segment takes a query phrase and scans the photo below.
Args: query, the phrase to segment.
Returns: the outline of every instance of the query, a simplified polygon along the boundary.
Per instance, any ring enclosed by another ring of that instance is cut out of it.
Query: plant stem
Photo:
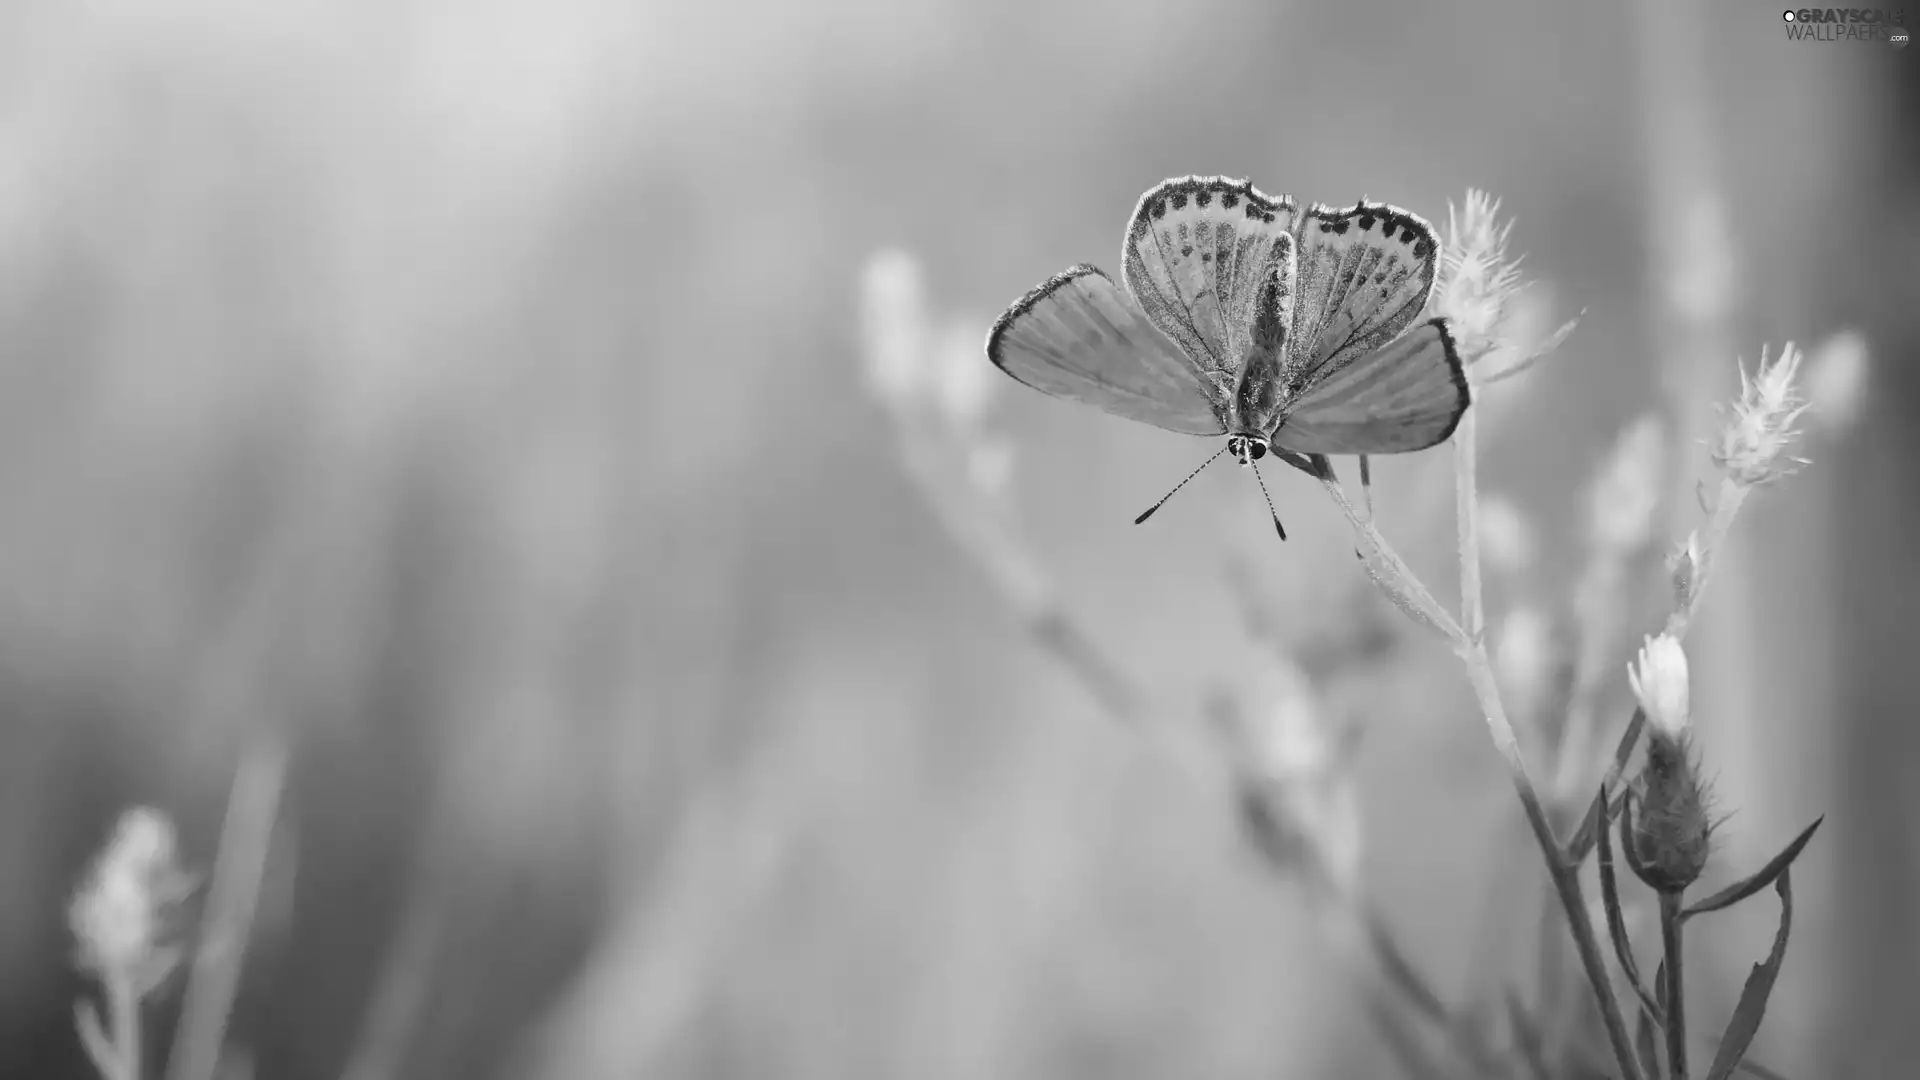
[[[105,980],[109,1003],[109,1020],[116,1057],[117,1072],[111,1080],[139,1080],[143,1064],[140,995],[134,984],[134,975],[123,970],[112,974]]]
[[[1626,1080],[1642,1080],[1630,1035],[1590,918],[1577,868],[1567,861],[1522,761],[1510,726],[1505,718],[1483,647],[1477,646],[1461,653],[1497,744],[1507,758],[1510,775],[1562,907],[1582,965],[1598,1004],[1614,1054]]]
[[[1478,541],[1475,408],[1469,405],[1453,437],[1456,467],[1456,500],[1462,595],[1462,626],[1457,628],[1456,651],[1465,665],[1496,748],[1500,751],[1565,913],[1581,962],[1598,1003],[1616,1061],[1625,1080],[1643,1080],[1631,1037],[1617,999],[1587,908],[1576,867],[1568,862],[1525,766],[1524,756],[1502,703],[1485,647],[1483,629],[1484,612]]]
[[[1461,580],[1461,627],[1469,643],[1481,646],[1484,636],[1484,602],[1477,527],[1477,408],[1470,404],[1461,417],[1453,439],[1456,469],[1456,514]]]
[[[1748,488],[1728,478],[1722,478],[1706,528],[1698,543],[1699,561],[1694,570],[1685,605],[1677,607],[1670,617],[1665,631],[1678,639],[1684,636],[1699,605],[1707,584],[1725,545],[1732,524],[1745,499]]]
[[[1432,623],[1451,639],[1466,668],[1496,749],[1500,752],[1548,870],[1605,1025],[1623,1080],[1644,1080],[1588,911],[1576,868],[1566,860],[1527,769],[1521,749],[1503,706],[1481,635],[1471,636],[1431,599],[1430,594],[1371,523],[1358,515],[1336,480],[1326,474],[1321,481],[1367,545],[1373,548],[1386,572],[1397,580],[1384,584],[1398,589],[1415,618],[1432,608]],[[1477,506],[1472,451],[1461,451],[1474,432],[1471,407],[1455,434],[1459,494],[1462,579],[1470,598],[1463,597],[1463,611],[1476,615],[1482,611],[1477,534]]]
[[[265,875],[288,764],[288,748],[276,733],[262,734],[243,754],[231,791],[201,927],[201,943],[195,954],[166,1075],[171,1080],[208,1080],[216,1074],[236,993],[246,944],[250,936]]]
[[[1660,897],[1660,912],[1666,976],[1666,1034],[1671,1080],[1688,1080],[1683,968],[1682,892],[1661,892]]]

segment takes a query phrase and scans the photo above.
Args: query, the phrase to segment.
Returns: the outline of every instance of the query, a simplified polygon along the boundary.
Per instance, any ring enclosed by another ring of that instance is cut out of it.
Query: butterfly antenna
[[[1269,509],[1272,520],[1279,538],[1284,542],[1287,538],[1283,525],[1277,515],[1271,496],[1257,465],[1253,465],[1253,470]]]
[[[1216,459],[1227,450],[1223,447],[1208,458],[1185,478],[1177,484],[1164,496],[1136,518],[1134,524],[1138,525],[1143,523],[1180,490]]]

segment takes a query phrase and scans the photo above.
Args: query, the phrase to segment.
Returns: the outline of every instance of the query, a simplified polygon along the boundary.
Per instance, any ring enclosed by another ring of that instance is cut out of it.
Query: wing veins
[[[1215,354],[1211,345],[1202,334],[1193,311],[1185,300],[1176,296],[1175,300],[1179,309],[1185,313],[1188,326],[1195,340],[1207,354],[1207,358],[1212,361],[1215,371],[1227,367],[1227,362]],[[1170,268],[1173,264],[1168,257],[1165,242],[1158,229],[1149,220],[1148,228],[1153,237],[1164,267]],[[1168,278],[1172,281],[1172,274],[1169,269]],[[1161,295],[1156,285],[1156,295]]]

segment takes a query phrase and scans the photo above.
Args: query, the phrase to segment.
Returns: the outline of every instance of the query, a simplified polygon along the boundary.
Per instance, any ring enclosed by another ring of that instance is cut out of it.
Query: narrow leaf
[[[1754,1077],[1758,1080],[1788,1080],[1785,1076],[1774,1070],[1749,1059],[1744,1059],[1735,1066],[1735,1072],[1741,1072]]]
[[[1726,1080],[1740,1063],[1761,1025],[1771,992],[1783,962],[1791,925],[1792,905],[1789,869],[1783,868],[1774,884],[1781,901],[1780,921],[1772,949],[1768,957],[1752,969],[1705,1080]]]
[[[1560,327],[1526,354],[1489,375],[1482,376],[1479,381],[1485,385],[1514,376],[1532,367],[1536,362],[1557,349],[1573,331],[1586,310],[1582,309],[1580,313]]]
[[[1682,919],[1726,908],[1759,892],[1769,885],[1791,865],[1824,821],[1824,815],[1812,823],[1784,849],[1755,874],[1689,906],[1683,913]]]
[[[1620,816],[1619,837],[1623,858],[1631,870],[1644,882],[1646,874],[1646,867],[1639,857],[1632,842],[1632,799],[1623,799]]]
[[[1661,1050],[1660,1028],[1646,1011],[1642,1010],[1639,1015],[1636,1038],[1636,1049],[1642,1065],[1650,1080],[1665,1080],[1665,1062]]]
[[[1603,824],[1596,832],[1598,840],[1598,873],[1608,931],[1621,969],[1640,1001],[1643,1013],[1657,1025],[1664,1025],[1664,1012],[1649,993],[1641,979],[1627,929],[1619,896],[1609,829]],[[1598,799],[1605,802],[1604,787]]]
[[[1595,840],[1594,830],[1602,820],[1603,800],[1606,792],[1617,784],[1644,728],[1646,720],[1644,709],[1637,706],[1616,748],[1615,755],[1601,789],[1580,828],[1567,844],[1566,855],[1571,865],[1578,866],[1583,863]],[[1605,819],[1610,821],[1626,796],[1624,787],[1611,804],[1605,806]]]

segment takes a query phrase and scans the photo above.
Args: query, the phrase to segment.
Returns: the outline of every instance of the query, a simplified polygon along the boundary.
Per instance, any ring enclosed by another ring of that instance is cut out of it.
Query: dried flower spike
[[[1750,377],[1743,366],[1741,373],[1742,388],[1712,455],[1715,461],[1734,483],[1749,487],[1767,483],[1789,473],[1804,461],[1788,456],[1786,450],[1800,433],[1792,426],[1806,409],[1795,383],[1803,355],[1789,342],[1771,364],[1763,350],[1758,371]]]
[[[1506,257],[1511,222],[1498,221],[1499,202],[1485,192],[1470,189],[1463,207],[1449,206],[1447,237],[1442,254],[1442,278],[1430,304],[1434,313],[1450,320],[1456,346],[1467,364],[1489,353],[1497,342],[1510,300],[1520,287],[1519,260]]]
[[[189,892],[190,879],[178,866],[174,828],[166,817],[153,809],[135,808],[122,816],[114,833],[72,901],[69,916],[79,949],[78,964],[83,970],[104,978],[127,977],[144,986],[156,982],[173,959],[167,940],[167,913]]]

